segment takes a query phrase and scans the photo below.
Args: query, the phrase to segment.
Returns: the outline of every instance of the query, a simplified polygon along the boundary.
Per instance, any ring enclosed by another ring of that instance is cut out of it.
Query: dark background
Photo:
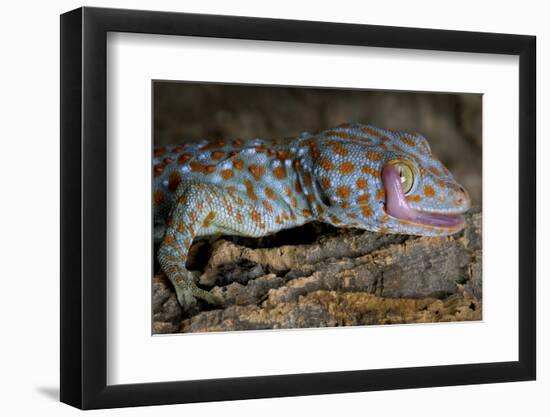
[[[345,122],[358,122],[406,132],[419,132],[427,138],[435,155],[448,167],[455,177],[470,193],[473,205],[481,206],[482,175],[482,96],[478,94],[457,94],[306,88],[216,84],[203,84],[179,82],[154,81],[154,145],[181,143],[203,139],[260,137],[277,141],[281,141],[305,131],[316,131],[336,126]]]

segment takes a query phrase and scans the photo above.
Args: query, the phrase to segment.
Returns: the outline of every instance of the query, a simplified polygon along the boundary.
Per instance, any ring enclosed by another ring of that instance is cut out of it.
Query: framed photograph
[[[61,15],[61,401],[85,409],[533,380],[536,376],[535,267],[535,38],[530,36],[240,17],[93,8],[81,8]]]

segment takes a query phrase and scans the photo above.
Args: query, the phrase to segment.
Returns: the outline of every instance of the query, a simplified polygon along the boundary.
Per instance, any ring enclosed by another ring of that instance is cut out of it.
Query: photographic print
[[[223,84],[170,81],[152,81],[153,109],[152,192],[154,241],[152,298],[153,302],[153,334],[209,332],[469,321],[482,320],[482,95],[468,94]]]

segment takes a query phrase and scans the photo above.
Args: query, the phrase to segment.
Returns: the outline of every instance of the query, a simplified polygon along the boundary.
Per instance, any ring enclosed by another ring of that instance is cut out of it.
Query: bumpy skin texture
[[[174,285],[180,304],[186,309],[201,298],[210,303],[219,302],[212,294],[195,286],[195,274],[185,267],[188,251],[195,237],[218,234],[259,237],[315,220],[341,227],[355,227],[375,232],[441,236],[459,231],[463,225],[457,216],[469,208],[469,197],[439,160],[435,159],[425,138],[418,134],[402,133],[359,124],[346,124],[318,133],[304,133],[286,144],[276,144],[260,139],[201,142],[196,144],[166,146],[153,151],[155,239],[162,240],[158,254],[160,265]],[[412,188],[405,193],[400,184],[399,164],[406,164],[414,174]]]

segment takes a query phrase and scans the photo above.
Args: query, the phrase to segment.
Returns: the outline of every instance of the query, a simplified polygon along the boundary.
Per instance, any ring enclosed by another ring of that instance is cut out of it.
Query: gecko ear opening
[[[317,193],[322,203],[326,206],[330,207],[332,204],[329,198],[320,184],[317,179],[314,182],[316,190]]]

